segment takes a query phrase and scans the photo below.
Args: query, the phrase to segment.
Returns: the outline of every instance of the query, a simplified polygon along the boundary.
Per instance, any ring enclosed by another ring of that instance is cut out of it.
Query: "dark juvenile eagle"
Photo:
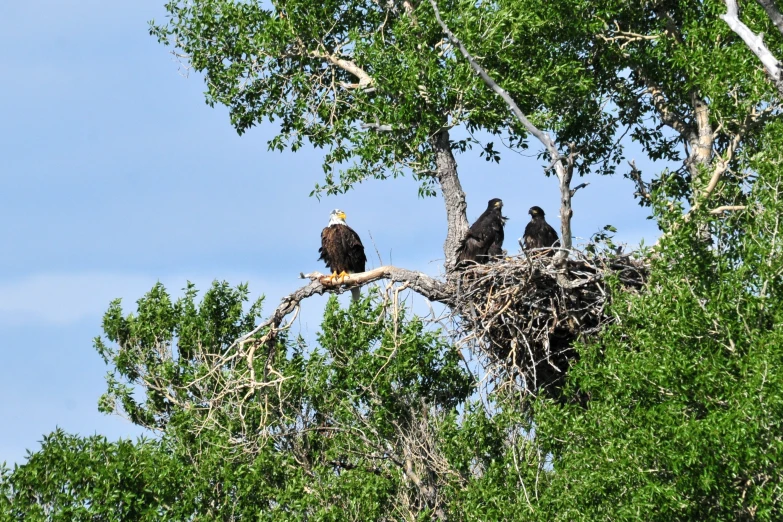
[[[482,264],[490,261],[492,257],[502,255],[502,246],[504,238],[504,226],[507,219],[501,212],[503,204],[499,198],[489,200],[487,208],[468,230],[459,247],[457,253],[458,266],[464,266],[468,263],[473,262]]]
[[[330,279],[334,280],[351,274],[365,271],[366,258],[363,245],[357,233],[347,225],[345,221],[346,215],[342,210],[336,209],[331,212],[329,223],[323,230],[321,236],[321,246],[319,250],[320,255],[319,260],[323,260],[332,273]],[[360,288],[351,288],[352,297],[355,302],[359,299]]]
[[[532,217],[525,229],[523,239],[523,248],[527,251],[534,249],[556,247],[560,247],[560,243],[556,231],[546,222],[544,210],[537,206],[530,207],[529,213]],[[554,250],[540,251],[545,253],[545,255],[550,256],[554,254]]]

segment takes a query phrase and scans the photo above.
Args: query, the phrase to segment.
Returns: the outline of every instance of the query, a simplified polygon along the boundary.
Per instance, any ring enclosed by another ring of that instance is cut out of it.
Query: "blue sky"
[[[0,3],[0,224],[0,420],[0,461],[22,462],[26,449],[35,450],[42,435],[59,426],[72,433],[134,436],[140,431],[122,418],[98,414],[96,401],[105,388],[103,378],[107,369],[91,345],[110,300],[120,296],[128,308],[158,280],[177,295],[189,279],[203,289],[214,279],[249,283],[254,294],[266,293],[270,307],[299,285],[298,273],[325,269],[317,260],[320,233],[332,208],[341,208],[364,241],[372,267],[380,265],[368,235],[370,232],[384,261],[434,274],[440,270],[445,223],[442,200],[417,198],[417,185],[409,179],[364,183],[348,194],[319,200],[307,196],[322,174],[320,152],[305,149],[295,154],[267,152],[266,143],[276,128],[266,124],[239,137],[231,127],[225,109],[208,107],[203,101],[203,83],[197,75],[184,76],[168,50],[148,35],[148,20],[163,18],[163,0],[138,0],[131,2],[37,0]],[[543,207],[557,229],[557,180],[543,176],[539,160],[508,153],[498,166],[469,153],[458,157],[460,175],[468,198],[468,217],[474,221],[491,197],[502,197],[508,217],[506,248],[513,252],[533,204]],[[618,228],[618,240],[636,244],[642,238],[652,243],[658,231],[632,199],[633,186],[621,177],[597,178],[574,199],[574,232],[583,239],[610,222]],[[324,298],[307,301],[295,328],[311,335],[317,328]],[[641,153],[635,154],[639,166],[646,167]]]

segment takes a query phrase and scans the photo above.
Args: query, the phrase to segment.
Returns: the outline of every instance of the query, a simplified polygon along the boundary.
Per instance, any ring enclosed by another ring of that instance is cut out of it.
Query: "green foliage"
[[[755,58],[719,17],[725,5],[718,0],[626,1],[447,0],[438,4],[448,25],[537,126],[555,135],[565,152],[574,151],[577,171],[611,173],[623,158],[618,133],[629,132],[652,160],[688,157],[682,168],[657,174],[643,198],[665,235],[648,254],[652,267],[649,286],[629,295],[615,284],[610,311],[617,322],[578,347],[580,357],[565,379],[567,403],[532,398],[510,384],[473,378],[448,337],[376,291],[344,310],[331,298],[315,344],[279,331],[271,343],[264,328],[242,343],[235,341],[256,328],[263,300],[248,304],[248,289],[215,282],[200,300],[193,284],[175,301],[159,283],[128,313],[117,300],[111,304],[94,345],[110,368],[100,410],[125,413],[132,421],[160,433],[159,439],[117,442],[52,433],[22,466],[0,469],[0,518],[12,520],[431,520],[720,520],[781,519],[783,380],[776,371],[783,362],[783,268],[780,233],[783,132],[775,90]],[[488,161],[501,161],[495,142],[481,143],[473,133],[490,133],[518,151],[528,147],[527,136],[444,37],[428,3],[286,0],[281,1],[173,0],[167,4],[168,23],[151,25],[152,34],[177,48],[207,80],[207,102],[226,106],[239,133],[266,120],[280,123],[270,148],[298,150],[306,141],[325,150],[325,181],[313,193],[338,193],[369,177],[384,178],[411,171],[421,178],[423,195],[434,191],[432,137],[456,125],[472,134],[452,147],[465,152],[475,146]],[[781,57],[783,41],[757,4],[746,3],[742,19]],[[596,233],[592,256],[612,254],[614,226]],[[714,137],[708,155],[696,156],[691,141],[701,130]],[[727,164],[715,190],[705,190],[716,164]],[[722,204],[739,208],[727,213],[709,212]]]
[[[324,159],[325,183],[316,185],[315,194],[345,192],[354,184],[368,178],[382,179],[411,171],[422,180],[424,193],[432,193],[434,165],[429,141],[436,133],[462,124],[469,130],[506,136],[513,149],[527,149],[526,132],[513,121],[505,104],[483,85],[462,57],[446,41],[428,2],[421,2],[409,11],[402,3],[365,0],[319,2],[292,0],[274,2],[218,0],[176,1],[165,5],[170,17],[165,24],[151,23],[151,33],[186,56],[190,66],[206,76],[208,104],[225,104],[238,133],[264,121],[280,122],[280,133],[268,143],[272,150],[299,149],[307,140],[316,147],[329,149]],[[584,173],[600,159],[611,159],[598,167],[609,173],[619,158],[614,142],[615,118],[601,109],[604,99],[583,56],[601,22],[595,17],[572,15],[593,9],[577,1],[546,3],[536,1],[479,3],[450,0],[439,5],[449,23],[499,80],[536,124],[559,135],[564,143],[573,142],[580,152],[576,165]],[[500,161],[500,151],[491,143],[480,145],[488,160]]]
[[[612,307],[619,320],[596,341],[580,348],[581,361],[569,372],[570,391],[584,395],[586,406],[539,404],[538,431],[545,449],[554,455],[554,472],[543,506],[546,520],[697,520],[780,519],[783,458],[783,378],[777,370],[783,362],[783,312],[781,240],[777,226],[783,207],[780,174],[780,140],[774,153],[765,153],[754,166],[760,176],[748,198],[755,203],[749,210],[724,218],[699,216],[710,223],[716,245],[711,248],[698,238],[696,222],[687,223],[664,238],[654,264],[648,291],[636,296],[619,293]]]
[[[113,302],[104,317],[103,327],[107,340],[116,344],[109,346],[99,337],[94,340],[95,347],[106,363],[114,368],[107,377],[108,391],[100,400],[100,410],[109,413],[115,411],[119,404],[133,422],[149,428],[163,428],[185,404],[197,405],[204,400],[206,391],[224,382],[221,372],[205,373],[215,359],[226,353],[235,339],[252,328],[261,312],[262,297],[246,310],[242,309],[248,298],[247,285],[241,285],[234,289],[225,282],[216,282],[205,294],[200,305],[196,305],[197,291],[192,283],[188,283],[183,297],[173,302],[164,287],[159,282],[138,302],[137,313],[124,317],[119,299]],[[138,386],[144,386],[145,402],[139,402],[137,395]]]
[[[527,136],[502,101],[482,83],[459,53],[445,40],[429,2],[408,2],[282,0],[273,2],[222,0],[173,1],[165,5],[170,16],[165,24],[152,23],[151,32],[163,43],[173,45],[206,80],[208,104],[222,104],[230,109],[232,123],[239,132],[265,121],[280,122],[280,132],[268,145],[274,150],[299,149],[306,141],[328,150],[324,158],[325,181],[316,185],[313,195],[341,193],[367,178],[383,179],[411,172],[422,181],[421,194],[434,194],[435,184],[431,137],[444,130],[463,125],[472,136],[453,145],[462,152],[476,145],[488,161],[500,161],[502,148],[477,141],[476,131],[498,136],[512,151],[528,149]],[[765,118],[751,122],[750,113],[776,107],[776,90],[745,45],[718,16],[726,10],[722,0],[650,2],[571,0],[544,2],[537,0],[494,0],[483,2],[451,0],[437,2],[446,22],[488,72],[513,98],[536,126],[556,136],[564,154],[573,152],[577,172],[613,173],[623,158],[623,135],[641,143],[651,160],[690,161],[682,168],[652,177],[654,189],[665,185],[670,197],[691,203],[707,182],[710,156],[688,159],[699,133],[696,113],[705,114],[715,153],[725,155],[734,136],[741,134],[740,147],[756,152]],[[743,6],[745,23],[768,37],[764,41],[777,56],[783,54],[783,39],[758,4]],[[736,188],[742,181],[730,172],[723,182]],[[702,165],[704,172],[696,174],[693,165]]]
[[[0,466],[0,516],[1,520],[69,522],[94,520],[117,521],[156,521],[171,520],[170,514],[189,478],[155,440],[140,439],[135,444],[129,441],[110,442],[100,436],[80,438],[58,430],[43,438],[41,450],[29,455],[26,463],[11,470]]]

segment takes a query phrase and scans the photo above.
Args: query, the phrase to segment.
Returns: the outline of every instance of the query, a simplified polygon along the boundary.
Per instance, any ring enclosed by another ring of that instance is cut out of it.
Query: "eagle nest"
[[[551,256],[511,256],[487,265],[474,265],[462,271],[456,278],[456,294],[452,302],[458,325],[458,335],[469,345],[487,357],[500,383],[515,383],[528,393],[546,392],[558,397],[565,372],[577,355],[572,346],[574,341],[594,334],[613,320],[605,311],[610,298],[607,279],[614,276],[628,290],[636,291],[644,285],[648,271],[644,261],[630,255],[605,257],[580,257],[556,266]]]

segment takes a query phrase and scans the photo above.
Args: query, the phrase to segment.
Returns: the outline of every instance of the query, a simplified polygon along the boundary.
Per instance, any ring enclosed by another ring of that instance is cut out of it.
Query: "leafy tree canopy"
[[[159,436],[134,443],[53,432],[23,465],[0,469],[0,518],[14,520],[445,520],[777,520],[781,518],[783,383],[775,371],[783,360],[781,239],[783,140],[777,83],[721,15],[732,0],[642,2],[539,1],[351,2],[191,0],[168,3],[169,20],[151,29],[206,78],[208,103],[227,105],[237,131],[270,119],[281,124],[272,148],[296,150],[307,141],[325,149],[325,184],[315,191],[341,192],[367,177],[392,177],[409,169],[423,182],[423,194],[439,188],[447,201],[447,259],[465,230],[464,203],[452,152],[478,144],[490,160],[498,157],[493,144],[449,139],[453,126],[500,135],[514,149],[526,148],[529,130],[474,72],[468,57],[505,90],[534,125],[556,137],[556,147],[578,172],[612,172],[624,157],[619,138],[626,131],[643,145],[650,158],[683,161],[680,169],[658,173],[649,184],[635,168],[628,175],[664,232],[655,248],[640,253],[651,268],[643,289],[629,293],[617,282],[609,285],[611,325],[574,343],[576,354],[559,397],[537,396],[481,354],[465,362],[450,333],[406,311],[397,286],[374,290],[345,310],[330,299],[318,339],[308,341],[291,335],[283,322],[260,322],[262,302],[248,303],[248,287],[216,283],[201,296],[191,284],[177,300],[158,284],[129,313],[119,301],[111,303],[95,346],[110,368],[101,410],[122,413]],[[783,42],[772,2],[744,3],[741,18],[753,33],[766,33],[765,49],[782,57]],[[435,6],[467,51],[460,50],[435,17]]]

